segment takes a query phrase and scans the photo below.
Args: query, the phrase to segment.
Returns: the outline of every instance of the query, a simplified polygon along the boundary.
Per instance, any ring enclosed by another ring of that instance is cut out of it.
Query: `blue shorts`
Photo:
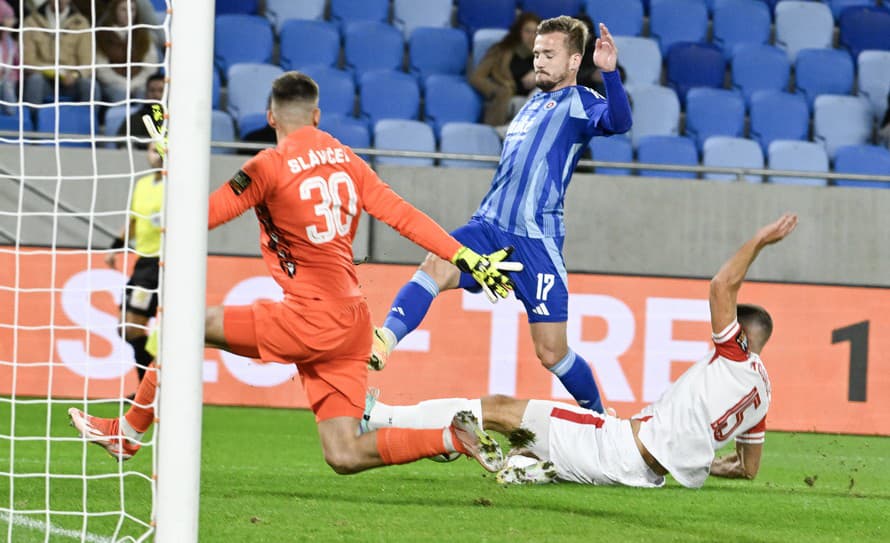
[[[451,232],[452,236],[464,245],[480,254],[487,254],[511,245],[515,249],[509,259],[521,262],[524,266],[523,271],[509,274],[515,285],[515,295],[525,306],[529,322],[567,322],[568,306],[567,275],[562,254],[564,237],[534,238],[519,236],[505,232],[491,224],[474,218],[465,225]],[[470,274],[462,273],[459,284],[461,288],[473,292],[479,292],[481,287]]]

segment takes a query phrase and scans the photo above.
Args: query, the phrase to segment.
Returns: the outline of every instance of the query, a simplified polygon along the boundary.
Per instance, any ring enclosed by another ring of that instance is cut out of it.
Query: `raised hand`
[[[522,264],[517,262],[502,262],[512,252],[512,248],[507,248],[497,251],[490,256],[496,259],[492,261],[488,256],[479,255],[467,247],[461,247],[451,260],[462,272],[469,273],[482,287],[483,291],[492,303],[496,302],[498,298],[506,298],[514,287],[513,283],[506,274],[501,273],[502,268],[505,271],[518,271],[522,269]]]
[[[761,228],[758,233],[758,237],[762,245],[769,245],[777,242],[783,239],[794,230],[798,222],[798,218],[796,214],[790,213],[785,213],[775,222]]]
[[[617,65],[618,51],[613,38],[604,24],[599,23],[600,37],[596,39],[593,56],[594,64],[603,71],[611,72],[617,69]]]

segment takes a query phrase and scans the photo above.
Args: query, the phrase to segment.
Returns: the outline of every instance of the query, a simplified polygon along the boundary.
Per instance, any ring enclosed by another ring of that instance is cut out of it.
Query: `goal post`
[[[157,479],[156,509],[157,513],[156,540],[161,543],[197,541],[200,483],[201,437],[207,230],[213,52],[214,0],[180,0],[173,3],[170,46],[169,93],[169,142],[167,162],[168,180],[166,187],[164,252],[162,273],[161,332],[160,338]]]

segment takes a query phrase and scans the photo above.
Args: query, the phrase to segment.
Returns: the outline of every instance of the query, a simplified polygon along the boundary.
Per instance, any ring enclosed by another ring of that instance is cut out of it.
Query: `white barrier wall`
[[[684,180],[576,175],[566,197],[567,236],[565,254],[569,271],[579,271],[707,277],[762,224],[789,209],[802,217],[797,233],[776,251],[766,251],[748,275],[753,279],[890,286],[890,190],[759,185]],[[61,200],[78,210],[121,211],[126,205],[130,181],[121,173],[131,171],[129,153],[119,150],[62,149],[58,159],[53,148],[27,147],[23,169],[17,147],[0,148],[0,167],[19,176],[24,168],[27,184],[53,194],[58,186],[55,179],[34,179],[30,176],[57,176],[60,169],[68,175],[84,175],[84,180],[67,180],[59,186]],[[466,223],[487,190],[493,169],[412,168],[391,166],[377,169],[396,191],[450,229]],[[363,220],[354,246],[357,259],[369,253],[376,262],[419,263],[425,253],[383,225]],[[209,250],[215,254],[258,255],[258,226],[252,214],[248,214],[209,234]],[[249,157],[242,155],[212,155],[210,188],[220,186]],[[52,239],[53,223],[45,219],[23,219],[22,244],[46,245]],[[62,246],[83,246],[89,227],[68,216],[58,220],[58,243]],[[0,176],[0,212],[18,209],[19,182]],[[120,214],[95,219],[110,230],[118,231],[124,219]],[[49,209],[49,205],[26,191],[24,210]],[[0,216],[0,232],[16,233],[15,218]],[[102,233],[94,233],[96,246],[105,246],[110,239]],[[137,171],[145,164],[141,152],[132,156]],[[93,179],[93,170],[106,177]]]

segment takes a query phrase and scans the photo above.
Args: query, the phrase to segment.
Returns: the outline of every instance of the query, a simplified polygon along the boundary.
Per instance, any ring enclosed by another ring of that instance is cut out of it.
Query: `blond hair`
[[[544,20],[539,25],[537,31],[538,35],[548,34],[558,32],[565,34],[566,46],[571,54],[582,54],[583,56],[588,37],[588,28],[581,20],[565,15]]]

